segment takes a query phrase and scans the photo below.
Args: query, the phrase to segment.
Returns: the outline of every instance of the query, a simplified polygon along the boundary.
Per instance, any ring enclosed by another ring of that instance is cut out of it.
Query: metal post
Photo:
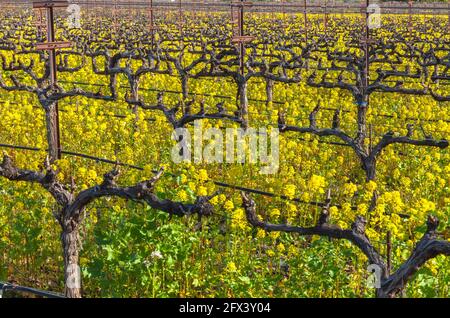
[[[408,8],[409,13],[408,28],[409,32],[409,36],[411,37],[412,27],[412,8],[413,2],[414,1],[410,0],[408,2],[409,10]]]
[[[275,2],[271,3],[271,18],[272,22],[275,22],[275,3],[273,3]]]
[[[251,3],[247,3],[242,0],[236,3],[231,2],[231,11],[233,27],[233,36],[230,43],[236,44],[238,49],[239,59],[239,73],[241,76],[245,76],[245,66],[244,61],[245,47],[245,43],[253,41],[254,37],[244,35],[244,6],[248,5],[251,6]],[[245,103],[244,108],[242,101],[243,99],[247,100],[246,96],[246,87],[239,87],[240,109],[241,118],[246,118],[247,114],[247,101]],[[241,125],[244,129],[247,129],[247,119],[244,119]],[[233,9],[237,7],[237,12]],[[248,85],[245,82],[244,85]]]
[[[107,18],[109,13],[107,9],[108,8],[106,0],[103,0],[103,9],[105,10],[106,16]],[[101,27],[103,30],[103,25],[106,21],[105,22],[103,18],[105,18],[104,16],[101,20],[101,22],[100,22],[102,26]]]
[[[38,9],[35,9],[35,14],[37,10],[39,15],[38,20],[38,21],[33,24],[38,28],[38,35],[41,35],[42,30],[45,25],[43,15],[43,10],[40,8]]]
[[[365,39],[364,43],[365,59],[364,81],[364,94],[366,93],[365,91],[367,88],[369,84],[368,80],[369,74],[369,50],[368,46],[369,46],[370,33],[368,21],[370,16],[368,10],[368,8],[370,4],[370,0],[366,0],[365,17]]]
[[[392,252],[391,233],[391,231],[387,231],[386,238],[387,257],[387,275],[390,275],[392,266],[392,258],[391,260]]]
[[[61,48],[66,48],[71,47],[71,42],[56,42],[55,39],[54,12],[54,7],[67,7],[69,2],[63,1],[33,1],[33,8],[43,8],[46,10],[47,30],[47,43],[39,43],[35,46],[37,50],[44,50],[48,51],[49,57],[50,79],[50,86],[54,87],[56,85],[57,81],[56,49]],[[56,160],[61,158],[60,126],[59,119],[59,114],[58,103],[55,101],[54,112],[52,115],[54,118],[55,131],[54,142],[56,144],[49,145],[50,156],[52,161]],[[56,145],[56,159],[54,153],[51,151]]]
[[[44,21],[42,9],[39,9],[39,31],[42,31],[42,26],[44,26]]]
[[[336,2],[337,1],[333,0],[333,4],[332,7],[333,5],[332,13],[334,13],[333,18],[336,19],[337,15],[337,11]]]
[[[48,6],[47,11],[47,41],[50,42],[54,42],[55,38],[54,37],[54,19],[53,8]],[[52,85],[56,83],[56,52],[52,49],[49,53],[50,68],[50,72],[51,82]]]
[[[153,7],[153,0],[150,0],[150,12],[149,10],[150,16],[149,14],[150,23],[151,41],[152,49],[154,45],[154,24]]]
[[[450,33],[450,0],[448,0],[447,4],[448,10],[447,9],[448,14],[447,25],[447,32]]]
[[[243,36],[244,34],[244,7],[242,4],[239,9],[240,9],[239,14],[239,23],[238,21],[239,27],[239,36]],[[244,75],[245,71],[244,66],[244,44],[242,41],[239,43],[239,47],[240,53],[239,51],[240,57],[240,71],[241,75]],[[240,0],[243,5],[244,0]]]
[[[304,0],[304,25],[305,31],[304,29],[305,33],[305,43],[307,46],[308,38],[308,30],[307,13],[307,4],[306,0]]]
[[[180,37],[182,37],[182,5],[181,0],[179,0],[178,5],[179,3],[179,29]]]
[[[240,74],[243,75],[245,74],[244,59],[244,53],[245,47],[244,43],[250,42],[255,38],[252,36],[245,36],[244,31],[244,5],[252,5],[243,1],[245,0],[241,0],[237,3],[231,3],[231,13],[233,28],[233,34],[232,43],[237,43],[238,48],[239,52],[239,58],[240,64],[239,66]],[[237,12],[233,9],[237,7]]]
[[[47,42],[55,42],[54,21],[54,16],[53,7],[47,7]],[[50,75],[50,82],[53,87],[56,84],[57,80],[56,50],[49,50]],[[56,127],[57,159],[61,159],[61,149],[60,136],[59,113],[59,109],[57,101],[55,104],[55,115]]]
[[[114,5],[112,10],[113,22],[113,27],[115,34],[117,31],[117,0],[114,0]]]
[[[91,11],[90,6],[90,2],[87,2],[86,5],[86,16],[88,17],[89,21],[92,21]]]
[[[93,13],[93,21],[98,21],[97,18],[97,5],[96,0],[94,0],[92,4],[92,6],[91,10]]]

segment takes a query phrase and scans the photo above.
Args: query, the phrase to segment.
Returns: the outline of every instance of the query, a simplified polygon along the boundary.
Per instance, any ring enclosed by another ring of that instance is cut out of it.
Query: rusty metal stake
[[[232,43],[236,43],[238,45],[239,53],[239,59],[240,63],[239,64],[240,74],[243,76],[245,73],[244,55],[245,47],[245,43],[250,42],[255,38],[252,36],[246,36],[244,33],[244,6],[251,6],[252,3],[244,2],[244,0],[240,0],[240,2],[231,4],[231,12],[233,28],[233,36],[231,40]],[[237,11],[234,10],[235,7],[237,7]]]
[[[182,33],[183,29],[182,31],[183,26],[182,15],[182,4],[181,0],[179,0],[178,5],[179,3],[179,31],[181,39],[182,37]]]
[[[448,11],[447,27],[447,32],[450,33],[450,0],[448,0],[447,4],[448,8],[447,13]]]
[[[390,275],[392,266],[392,248],[391,235],[391,231],[387,231],[386,238],[387,259],[387,274]]]
[[[50,77],[50,84],[53,88],[57,81],[56,49],[68,47],[70,46],[70,42],[55,42],[54,10],[55,7],[68,7],[68,1],[33,1],[33,8],[46,8],[47,32],[47,43],[40,43],[36,48],[42,50],[47,50],[49,55]],[[57,154],[55,159],[53,153],[49,153],[52,160],[61,159],[60,125],[59,120],[59,113],[58,104],[56,101],[54,112],[56,134],[55,138]],[[51,148],[49,144],[49,149],[51,152]]]
[[[40,35],[42,31],[43,27],[44,29],[46,25],[46,23],[44,23],[43,12],[42,8],[35,9],[35,12],[38,11],[39,13],[38,21],[34,23],[34,27],[35,25],[38,29],[38,34]]]
[[[54,25],[54,16],[53,7],[49,7],[47,10],[47,42],[54,42],[55,38]],[[51,84],[52,86],[56,84],[57,80],[57,73],[56,56],[56,52],[54,47],[53,49],[49,49],[50,74]],[[59,113],[59,108],[58,103],[55,103],[55,113],[57,136],[57,159],[61,159],[61,148],[60,136]]]
[[[364,81],[364,94],[366,94],[366,90],[369,84],[368,80],[369,74],[369,50],[368,46],[369,46],[370,33],[369,24],[369,20],[368,22],[370,15],[368,9],[368,8],[370,4],[370,0],[366,0],[365,17],[365,41],[364,46],[365,56],[365,60]]]
[[[242,4],[239,9],[239,36],[243,36],[244,34],[244,7]],[[244,75],[245,71],[244,66],[244,44],[242,40],[239,44],[240,54],[240,69],[241,75]],[[241,0],[241,3],[245,2],[243,1],[245,0]]]
[[[308,38],[308,30],[307,13],[307,4],[306,0],[304,0],[304,23],[305,31],[304,29],[305,33],[305,42],[307,46]]]
[[[114,33],[117,33],[117,25],[118,27],[117,18],[117,0],[114,0],[114,4],[112,12],[113,20],[113,25]]]
[[[412,28],[412,8],[413,2],[414,1],[410,0],[408,2],[409,10],[408,8],[409,14],[408,27],[409,35],[411,38]]]
[[[149,18],[150,22],[151,41],[152,49],[154,45],[154,23],[153,6],[153,0],[150,0]]]

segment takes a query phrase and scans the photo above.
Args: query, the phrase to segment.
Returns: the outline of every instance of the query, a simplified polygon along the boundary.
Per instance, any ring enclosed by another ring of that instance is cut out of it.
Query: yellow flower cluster
[[[385,240],[385,231],[391,231],[398,246],[412,248],[414,230],[424,223],[427,214],[435,213],[447,224],[450,201],[450,154],[448,150],[408,145],[390,145],[378,156],[376,180],[366,182],[360,163],[349,147],[341,147],[321,141],[335,141],[335,137],[324,137],[288,132],[280,135],[280,158],[282,163],[276,175],[260,175],[259,166],[247,162],[242,164],[172,163],[170,150],[174,143],[169,137],[173,130],[162,111],[138,109],[138,119],[125,101],[128,83],[125,76],[118,78],[118,100],[113,102],[76,97],[60,101],[61,130],[64,149],[118,161],[143,167],[143,171],[121,167],[120,184],[129,185],[151,178],[159,167],[164,166],[167,173],[157,184],[157,194],[182,202],[194,202],[196,197],[209,195],[216,190],[213,180],[273,192],[291,199],[299,197],[303,203],[254,195],[259,213],[270,221],[312,226],[317,217],[318,209],[311,201],[323,201],[326,188],[332,189],[331,222],[347,229],[359,213],[368,219],[367,235],[375,241]],[[438,102],[428,96],[377,93],[372,94],[367,120],[377,131],[372,141],[375,145],[379,140],[379,133],[392,131],[400,135],[407,135],[406,124],[415,123],[414,138],[423,139],[422,132],[433,133],[433,137],[450,139],[449,102]],[[307,118],[319,101],[331,108],[341,108],[341,131],[355,132],[357,116],[352,95],[347,91],[313,88],[302,81],[295,84],[277,83],[273,103],[249,103],[250,124],[256,128],[276,125],[280,108],[277,102],[282,101],[287,123],[294,125],[308,125]],[[26,169],[41,170],[47,147],[44,112],[35,95],[24,92],[7,92],[0,89],[1,143],[37,147],[43,150],[34,152],[9,151],[17,165]],[[299,255],[300,246],[289,244],[279,232],[250,231],[238,192],[230,189],[221,189],[226,192],[211,199],[217,213],[225,215],[238,243],[251,238],[255,248],[271,243],[267,255],[272,257],[282,252],[294,257]],[[74,178],[77,192],[102,183],[104,174],[113,168],[108,164],[65,155],[54,163],[59,179],[69,185]],[[192,106],[192,113],[200,112],[198,96],[204,98],[205,105],[214,105],[224,101],[224,107],[230,114],[236,110],[236,84],[225,78],[190,78],[189,89],[196,101]],[[141,78],[141,98],[151,104],[157,99],[154,90],[180,90],[180,80],[172,74],[153,74]],[[15,236],[7,222],[16,219],[16,213],[28,209],[21,201],[10,208],[0,210],[0,236],[3,243]],[[88,62],[78,73],[62,72],[61,79],[72,81],[86,81],[90,84],[107,83],[108,78],[94,72]],[[40,188],[17,184],[13,190],[40,203],[46,192]],[[266,100],[264,80],[248,82],[249,96],[253,99]],[[113,215],[121,215],[135,208],[124,205],[123,201],[104,201]],[[227,120],[203,120],[203,126],[221,129],[240,126]],[[318,126],[327,128],[331,125],[333,112],[322,110],[317,115]],[[24,55],[20,58],[26,66],[33,59],[38,73],[42,74],[45,66],[38,58]],[[182,95],[165,93],[164,102],[170,108],[182,101]],[[344,33],[332,48],[361,54],[357,48],[347,48]],[[42,211],[48,217],[54,208],[53,203],[44,202]],[[238,270],[235,262],[228,262],[225,269],[232,274]],[[186,50],[184,64],[192,63],[196,56]],[[11,183],[0,179],[0,191],[11,189]],[[2,51],[8,64],[14,61],[14,53]],[[301,70],[301,78],[309,78],[316,64],[309,70]],[[373,211],[369,211],[375,191],[379,196]],[[12,84],[8,72],[3,72],[6,83]],[[220,249],[214,252],[220,259],[226,252]],[[328,63],[326,56],[317,53],[324,65]],[[136,69],[141,65],[136,61],[131,61],[131,68]],[[406,258],[399,250],[395,261]],[[216,93],[230,97],[225,99],[212,96]],[[76,63],[76,57],[69,55],[69,63]],[[444,94],[446,88],[441,85],[436,90]],[[321,23],[312,23],[311,28],[320,28]],[[1,192],[1,201],[10,196]],[[402,69],[411,63],[406,61],[398,69]],[[274,48],[268,45],[267,52],[275,52]],[[377,75],[373,66],[370,77]],[[294,30],[297,23],[287,23]],[[432,263],[430,267],[434,272],[437,267]],[[399,53],[407,48],[397,47]],[[270,54],[266,54],[270,64]],[[29,77],[26,82],[33,83]]]
[[[314,193],[323,194],[325,185],[326,185],[325,178],[321,176],[313,174],[310,179],[308,183],[308,186],[310,190]]]
[[[284,188],[283,193],[286,197],[290,199],[294,198],[296,191],[296,186],[292,184],[287,184]]]

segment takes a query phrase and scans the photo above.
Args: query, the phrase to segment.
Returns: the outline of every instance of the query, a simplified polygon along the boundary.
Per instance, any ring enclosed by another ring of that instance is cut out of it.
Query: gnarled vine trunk
[[[65,293],[66,297],[73,298],[81,298],[81,274],[79,264],[79,232],[77,227],[73,228],[69,226],[63,226],[63,231],[61,235],[62,247],[63,247],[64,267],[64,271]]]
[[[59,155],[59,134],[58,121],[57,106],[56,101],[43,106],[45,110],[46,128],[48,144],[48,153],[51,163],[58,159]]]
[[[365,140],[367,136],[367,119],[368,101],[369,97],[366,95],[362,95],[364,96],[359,96],[356,98],[357,110],[357,132],[356,141],[361,148],[365,150]]]
[[[133,78],[133,79],[131,82],[130,80],[131,97],[133,101],[138,101],[139,99],[139,78]],[[132,111],[135,116],[136,121],[140,120],[139,119],[139,114],[138,107],[137,105],[133,105]]]
[[[376,176],[376,159],[366,158],[363,162],[363,168],[365,172],[366,176],[366,182],[370,181],[374,181]]]
[[[266,104],[268,104],[273,101],[273,95],[274,81],[270,79],[267,78],[266,81]]]
[[[247,91],[248,85],[247,81],[240,81],[242,82],[238,82],[238,102],[239,100],[238,106],[240,117],[242,121],[241,126],[242,128],[247,129],[248,127],[248,100]]]
[[[181,74],[180,77],[182,92],[183,99],[187,99],[189,94],[188,77],[186,74]]]

